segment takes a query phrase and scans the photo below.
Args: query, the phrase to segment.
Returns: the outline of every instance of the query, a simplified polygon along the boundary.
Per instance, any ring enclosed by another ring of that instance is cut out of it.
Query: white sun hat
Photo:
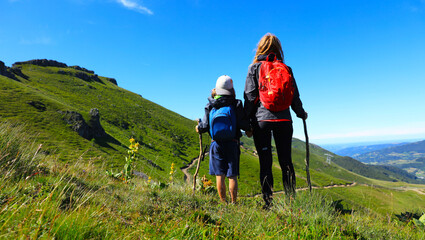
[[[232,88],[233,90],[233,81],[231,77],[226,75],[222,75],[217,79],[216,86],[216,94],[219,95],[232,95],[233,93]]]

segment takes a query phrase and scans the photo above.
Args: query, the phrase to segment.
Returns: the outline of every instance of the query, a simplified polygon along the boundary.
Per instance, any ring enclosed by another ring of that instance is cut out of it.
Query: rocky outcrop
[[[100,123],[100,117],[99,110],[96,108],[94,108],[90,110],[89,115],[90,113],[89,126],[91,130],[91,134],[92,134],[94,138],[99,137],[105,137],[106,135],[106,133]]]
[[[16,80],[18,80],[9,67],[8,67],[3,63],[5,62],[0,61],[0,75]],[[23,73],[21,72],[20,72],[21,74]]]
[[[58,74],[67,75],[73,76],[79,78],[84,81],[89,82],[95,81],[96,82],[102,83],[101,79],[99,78],[97,74],[90,75],[84,72],[75,72],[77,73],[71,72],[60,70],[57,71]]]
[[[58,70],[58,74],[68,75],[76,77],[88,82],[96,81],[95,82],[103,83],[97,74],[93,71],[76,65],[67,67],[69,66],[64,63],[53,60],[41,59],[36,59],[32,60],[19,62],[15,62],[12,66],[12,68],[5,66],[4,62],[0,61],[0,74],[13,79],[18,80],[17,76],[27,79],[29,77],[22,73],[21,69],[23,64],[30,64],[45,67],[71,68],[80,71],[76,73],[62,70]],[[112,78],[106,78],[106,80],[118,86],[116,79]]]
[[[115,85],[117,85],[117,82],[115,78],[106,78],[106,80],[114,84]]]
[[[29,77],[22,73],[20,66],[16,67],[17,66],[10,68],[9,67],[9,71],[15,75],[19,76],[25,79],[28,79]]]
[[[60,67],[64,68],[68,67],[67,64],[59,62],[54,60],[40,59],[36,59],[27,61],[19,62],[15,62],[12,66],[12,67],[25,64],[29,64],[46,67],[48,66],[55,67]]]
[[[4,75],[7,71],[7,67],[5,66],[4,62],[0,61],[0,75]]]
[[[107,135],[100,123],[100,119],[99,110],[96,108],[90,110],[90,117],[89,124],[87,124],[81,114],[77,112],[73,111],[60,111],[61,114],[63,114],[63,118],[67,123],[71,125],[71,128],[75,131],[82,137],[89,140],[94,139],[92,138],[106,137]]]
[[[100,83],[102,82],[98,76],[97,74],[91,75],[87,74],[83,72],[77,72],[74,76],[88,82],[94,81],[96,82],[100,82]]]
[[[74,65],[76,66],[71,66],[69,67],[80,71],[86,72],[92,74],[94,74],[94,71],[90,70],[87,69],[79,66]]]

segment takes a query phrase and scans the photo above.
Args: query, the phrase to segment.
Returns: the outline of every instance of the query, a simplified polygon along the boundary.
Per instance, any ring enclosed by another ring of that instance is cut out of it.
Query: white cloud
[[[38,37],[34,39],[21,39],[19,43],[23,45],[48,45],[52,43],[51,39],[48,37]]]
[[[133,10],[142,13],[146,14],[153,15],[153,12],[149,9],[141,5],[135,0],[117,0],[117,2],[121,4],[125,7],[131,10]]]

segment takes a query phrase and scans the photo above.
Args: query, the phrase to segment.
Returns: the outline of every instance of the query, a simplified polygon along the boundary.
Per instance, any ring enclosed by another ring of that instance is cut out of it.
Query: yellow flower
[[[170,171],[170,175],[171,175],[175,172],[172,171]]]
[[[129,142],[130,140],[130,143],[134,143],[135,141],[135,139],[134,138],[130,138]]]
[[[137,143],[133,146],[137,149],[141,146],[139,145],[141,144]]]
[[[212,186],[212,181],[210,180],[205,181],[203,182],[204,188],[206,188],[210,186]]]
[[[152,182],[151,181],[151,177],[148,177],[148,183]]]

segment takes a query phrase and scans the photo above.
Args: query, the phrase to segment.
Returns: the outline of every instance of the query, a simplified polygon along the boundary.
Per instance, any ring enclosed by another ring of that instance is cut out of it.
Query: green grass
[[[128,139],[133,136],[142,146],[138,170],[149,173],[158,180],[167,178],[164,170],[173,162],[180,168],[197,155],[197,136],[193,129],[196,122],[185,118],[147,100],[138,95],[121,88],[100,77],[103,82],[87,82],[69,75],[57,74],[59,70],[67,72],[78,72],[78,70],[68,68],[46,67],[24,64],[21,71],[30,78],[27,80],[20,77],[18,82],[0,75],[0,121],[24,124],[27,131],[36,133],[38,142],[43,143],[43,152],[57,156],[61,161],[71,163],[83,155],[85,159],[92,159],[99,164],[103,164],[108,168],[119,168],[121,164],[121,156],[127,151]],[[67,125],[59,111],[78,111],[88,122],[88,112],[93,108],[98,108],[100,112],[101,123],[109,137],[89,140],[82,138]],[[30,101],[42,103],[46,107],[41,110],[29,105]],[[158,167],[154,167],[148,162],[154,162]],[[177,177],[183,178],[182,172]]]
[[[169,179],[171,162],[176,164],[176,169],[184,166],[199,155],[198,136],[193,129],[196,123],[111,83],[101,76],[101,82],[87,82],[69,75],[58,74],[59,71],[79,72],[75,69],[22,65],[22,72],[30,78],[17,81],[0,76],[0,179],[0,238],[118,239],[125,238],[180,238],[189,239],[210,238],[306,238],[310,239],[367,238],[393,238],[398,239],[423,237],[423,233],[410,225],[398,222],[394,214],[404,211],[420,212],[424,195],[405,189],[425,189],[425,185],[415,185],[398,182],[380,181],[360,175],[359,168],[348,172],[349,161],[327,164],[324,155],[327,151],[311,144],[310,169],[313,186],[318,187],[311,196],[305,191],[299,191],[296,200],[291,202],[284,198],[284,194],[275,194],[275,207],[270,211],[261,211],[261,197],[253,197],[260,193],[258,157],[253,154],[255,149],[252,139],[242,138],[244,147],[241,154],[239,186],[240,202],[237,206],[220,204],[216,195],[196,193],[192,195],[191,187],[183,183],[183,172],[176,170],[172,185]],[[101,122],[109,137],[87,140],[81,137],[68,126],[59,111],[78,111],[87,121],[90,109],[95,107],[100,110]],[[131,136],[141,144],[135,170],[143,172],[152,178],[152,183],[136,177],[129,185],[108,177],[104,174],[107,169],[122,170]],[[307,188],[305,168],[305,147],[303,142],[294,138],[292,154],[297,178],[297,188]],[[283,191],[279,165],[274,152],[273,172],[275,180],[274,191]],[[337,211],[332,203],[341,200],[346,210],[355,209],[353,213],[347,216]],[[201,164],[199,176],[205,175],[216,182],[208,173],[208,155]],[[357,182],[356,187],[323,189],[324,186],[349,184]],[[368,176],[380,172],[374,168],[366,168]],[[204,145],[208,145],[210,140],[208,136],[203,135]],[[36,108],[30,105],[31,101],[45,107]],[[402,176],[392,176],[387,179],[392,181]],[[195,169],[191,168],[188,173],[193,174]]]
[[[193,193],[191,187],[179,181],[173,183],[156,181],[148,182],[138,177],[127,184],[106,176],[103,170],[90,161],[81,159],[71,164],[59,161],[51,156],[40,153],[37,146],[26,144],[26,132],[9,124],[0,124],[0,157],[13,156],[19,160],[21,167],[17,173],[17,165],[4,165],[0,170],[0,239],[126,239],[201,239],[392,239],[420,239],[425,237],[425,232],[414,224],[401,222],[393,215],[375,213],[361,206],[347,215],[334,205],[332,199],[327,195],[331,193],[340,194],[336,189],[324,191],[298,192],[296,199],[288,199],[282,194],[276,194],[273,207],[268,211],[262,210],[262,201],[260,197],[240,197],[237,205],[229,205],[220,203],[215,193],[209,194],[198,191]],[[369,193],[390,194],[390,191],[366,187]],[[412,195],[412,199],[401,197],[407,201],[418,198]],[[393,192],[395,201],[400,197]],[[352,196],[359,196],[357,189]],[[366,190],[359,188],[360,192]]]

